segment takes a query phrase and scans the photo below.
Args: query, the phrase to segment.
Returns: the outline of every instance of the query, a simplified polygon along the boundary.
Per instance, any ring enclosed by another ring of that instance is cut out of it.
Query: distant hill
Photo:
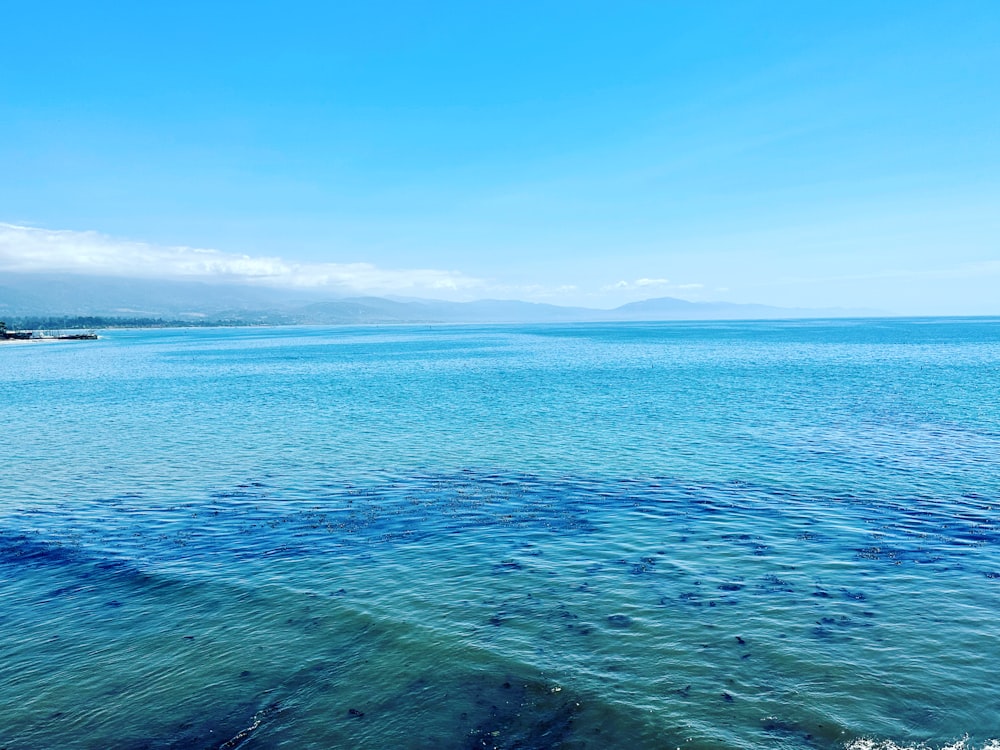
[[[419,300],[397,301],[374,297],[329,300],[308,305],[297,312],[302,321],[308,323],[427,322],[478,323],[503,322],[571,322],[600,319],[604,311],[510,300],[483,300],[471,302],[451,302],[436,300]]]
[[[321,291],[280,289],[231,284],[95,277],[64,274],[5,274],[0,280],[0,319],[39,317],[89,317],[237,323],[264,324],[469,323],[503,323],[753,319],[837,317],[879,314],[874,311],[796,309],[720,302],[694,302],[665,297],[626,304],[611,310],[571,307],[511,300],[485,300],[462,302],[420,299],[390,299],[379,297],[335,297]]]
[[[0,316],[27,315],[79,315],[122,316],[217,317],[232,312],[250,315],[261,312],[281,312],[297,308],[323,297],[301,292],[243,285],[88,276],[67,274],[21,274],[7,273],[0,276]]]

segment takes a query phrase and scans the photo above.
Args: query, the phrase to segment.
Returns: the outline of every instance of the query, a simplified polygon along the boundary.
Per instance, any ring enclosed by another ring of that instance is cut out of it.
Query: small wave
[[[990,739],[981,745],[971,743],[967,735],[953,743],[939,746],[924,743],[910,744],[899,744],[890,740],[878,740],[867,738],[861,738],[854,740],[846,745],[846,750],[1000,750],[1000,739]]]

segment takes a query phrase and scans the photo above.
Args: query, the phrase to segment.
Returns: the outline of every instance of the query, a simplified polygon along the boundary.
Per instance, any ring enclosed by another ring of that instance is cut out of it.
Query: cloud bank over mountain
[[[54,230],[0,223],[0,271],[27,273],[64,273],[139,278],[241,283],[282,288],[324,288],[341,294],[424,294],[437,295],[481,288],[485,282],[457,271],[421,268],[407,269],[385,269],[369,263],[302,263],[275,257],[259,257],[185,246],[165,247],[147,243],[117,239],[94,231]]]
[[[800,309],[720,302],[695,302],[669,297],[648,299],[609,309],[564,306],[507,299],[483,299],[465,302],[414,298],[334,295],[325,287],[281,287],[188,280],[145,279],[77,274],[40,274],[8,272],[0,275],[0,318],[23,323],[27,327],[44,327],[42,323],[22,321],[70,317],[99,317],[105,322],[89,322],[88,326],[115,325],[115,320],[131,319],[247,325],[425,323],[565,323],[627,321],[777,319],[869,315],[876,311],[833,309]]]

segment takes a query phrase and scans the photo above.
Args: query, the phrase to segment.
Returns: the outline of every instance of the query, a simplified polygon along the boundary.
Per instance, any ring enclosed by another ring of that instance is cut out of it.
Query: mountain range
[[[863,316],[885,314],[870,310],[783,308],[764,305],[721,302],[694,302],[668,297],[632,302],[610,310],[495,299],[466,302],[376,297],[335,297],[324,291],[286,289],[230,284],[57,274],[28,274],[6,273],[0,280],[0,317],[57,316],[97,316],[105,318],[156,318],[165,320],[262,324],[465,323],[503,323],[755,319],[777,319]]]

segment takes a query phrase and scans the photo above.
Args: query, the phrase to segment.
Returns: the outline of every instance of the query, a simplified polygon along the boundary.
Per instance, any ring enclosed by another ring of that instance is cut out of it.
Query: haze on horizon
[[[982,1],[807,4],[785,2],[661,3],[369,3],[139,4],[49,2],[9,7],[0,66],[0,273],[44,272],[194,280],[455,300],[499,298],[607,308],[651,296],[814,308],[879,308],[901,314],[1000,314],[1000,46],[1000,4]]]

